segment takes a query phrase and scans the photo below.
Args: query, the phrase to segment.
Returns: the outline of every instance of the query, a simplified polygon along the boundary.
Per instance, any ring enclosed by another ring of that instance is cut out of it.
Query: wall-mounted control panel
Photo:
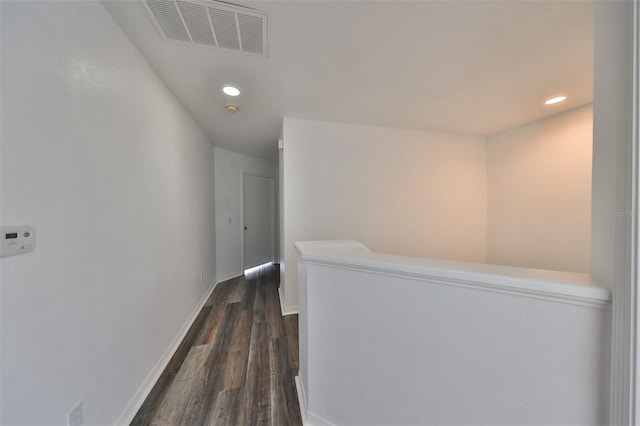
[[[36,240],[35,229],[27,226],[4,226],[0,228],[1,246],[0,257],[2,257],[32,252],[35,248]]]

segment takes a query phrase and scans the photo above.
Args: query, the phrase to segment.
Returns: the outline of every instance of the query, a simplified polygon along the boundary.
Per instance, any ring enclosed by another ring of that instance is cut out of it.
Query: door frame
[[[245,220],[244,216],[245,210],[244,195],[244,186],[245,176],[266,180],[270,182],[270,213],[271,217],[270,226],[271,241],[270,254],[271,261],[273,264],[275,257],[274,258],[275,246],[275,232],[274,228],[275,218],[275,197],[274,178],[256,175],[250,173],[246,173],[241,170],[240,175],[241,182],[240,189],[240,224],[239,224],[241,256],[241,266],[243,274],[245,270],[244,233]]]
[[[629,96],[623,99],[617,123],[618,145],[616,164],[618,171],[616,182],[618,198],[616,207],[617,211],[622,212],[616,223],[616,274],[613,292],[612,315],[612,337],[610,399],[610,425],[635,425],[640,423],[640,292],[638,288],[640,281],[640,223],[639,219],[640,209],[640,117],[640,1],[632,0],[632,17],[623,23],[622,37],[630,37],[632,48],[630,64],[632,68],[630,73],[619,81],[618,92]]]

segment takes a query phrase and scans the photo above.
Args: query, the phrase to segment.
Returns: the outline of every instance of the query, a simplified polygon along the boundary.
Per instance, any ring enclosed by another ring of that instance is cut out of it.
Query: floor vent
[[[145,0],[144,2],[152,18],[163,37],[167,40],[190,43],[258,55],[267,56],[268,22],[268,17],[266,13],[260,11],[211,0]]]

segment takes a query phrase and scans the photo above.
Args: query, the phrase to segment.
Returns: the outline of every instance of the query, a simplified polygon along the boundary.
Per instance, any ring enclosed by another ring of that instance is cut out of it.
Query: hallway
[[[300,425],[301,421],[294,381],[298,366],[298,341],[297,314],[283,317],[280,312],[278,293],[278,270],[272,266],[263,268],[251,274],[218,284],[167,367],[133,420],[132,425],[156,424],[161,425],[253,425],[260,424],[283,425]]]

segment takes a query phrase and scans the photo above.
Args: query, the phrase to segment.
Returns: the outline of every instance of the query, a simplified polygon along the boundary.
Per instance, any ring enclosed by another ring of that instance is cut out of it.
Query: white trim
[[[284,304],[284,299],[282,283],[278,288],[279,302],[281,311],[281,315],[284,316],[285,309]]]
[[[640,347],[640,325],[639,321],[640,309],[640,293],[637,288],[640,283],[640,155],[640,3],[636,0],[634,4],[633,45],[633,65],[632,122],[630,188],[630,202],[632,210],[636,214],[630,217],[631,234],[630,271],[630,279],[627,283],[634,294],[630,301],[632,306],[629,324],[629,334],[632,340],[630,346],[632,351],[631,356],[631,364],[635,373],[631,379],[629,401],[632,408],[629,421],[635,424],[640,423]]]
[[[239,277],[244,275],[243,271],[236,271],[216,278],[216,284],[218,284],[225,281]]]
[[[283,292],[283,286],[281,285],[278,290],[281,312],[282,316],[297,314],[299,313],[299,309],[298,305],[290,306],[285,306],[284,301],[285,300]]]
[[[308,410],[307,401],[304,384],[301,376],[297,375],[295,378],[295,382],[300,410],[302,419],[303,426],[335,426],[333,423],[319,416]]]
[[[603,288],[596,288],[601,291],[582,296],[577,294],[576,287],[580,289],[581,287],[555,283],[548,284],[567,288],[544,288],[543,286],[531,287],[520,286],[516,283],[510,284],[505,284],[498,282],[484,281],[477,277],[470,277],[470,279],[460,279],[434,274],[420,274],[385,270],[375,268],[345,265],[335,262],[309,260],[305,259],[308,265],[313,264],[341,269],[399,278],[407,278],[431,284],[461,287],[482,291],[520,296],[577,305],[610,310],[610,294],[608,290]],[[534,281],[529,281],[536,285],[541,283]],[[521,284],[525,284],[526,280],[522,280]]]
[[[191,327],[208,299],[218,283],[212,283],[207,290],[181,328],[162,355],[133,396],[129,403],[115,423],[117,425],[129,425],[148,396]]]
[[[293,305],[295,306],[289,306],[284,308],[284,310],[282,314],[284,316],[297,314],[299,313],[299,309],[298,305]]]
[[[294,377],[297,392],[297,396],[299,404],[303,426],[308,426],[307,417],[307,400],[305,392],[305,389],[303,384],[302,379],[298,374]]]
[[[560,272],[450,261],[404,257],[367,252],[350,241],[345,241],[346,247],[358,247],[358,251],[336,248],[336,242],[332,242],[331,248],[326,248],[326,242],[298,242],[294,244],[300,255],[300,259],[306,261],[307,265],[321,265],[336,268],[386,276],[412,279],[431,284],[463,287],[481,291],[486,291],[541,299],[602,309],[610,309],[611,292],[606,288],[595,286],[586,275]]]
[[[317,415],[310,411],[307,411],[307,425],[310,426],[335,426],[334,424],[327,420]]]
[[[244,243],[244,170],[240,170],[240,220],[239,224],[240,240],[240,256],[241,254],[240,261],[240,265],[243,272],[245,268]]]
[[[640,281],[638,266],[640,261],[638,248],[640,233],[638,192],[640,188],[639,172],[640,166],[639,148],[640,78],[640,6],[638,0],[634,0],[632,6],[633,10],[632,25],[628,20],[622,28],[623,46],[627,43],[628,30],[632,31],[632,39],[628,49],[619,56],[625,60],[631,55],[631,74],[625,74],[628,70],[623,67],[624,63],[618,64],[623,74],[618,76],[620,87],[618,96],[624,96],[619,103],[620,113],[618,117],[618,156],[616,165],[619,171],[616,184],[618,193],[617,207],[626,214],[617,221],[616,250],[616,276],[613,303],[612,333],[611,390],[611,413],[610,421],[612,425],[637,425],[640,421],[640,394],[639,389],[640,359],[638,355],[639,334],[638,311],[640,304],[640,294],[637,288]]]
[[[631,375],[629,379],[629,393],[628,397],[630,409],[629,424],[640,424],[640,381],[638,376],[640,372],[639,343],[640,345],[639,326],[640,293],[637,288],[640,283],[639,267],[640,259],[640,221],[638,215],[640,215],[640,116],[640,3],[636,0],[634,4],[633,40],[632,103],[632,125],[630,155],[630,161],[628,201],[631,211],[636,214],[629,216],[629,233],[630,237],[628,259],[629,257],[628,278],[626,283],[629,287],[631,295],[629,299],[629,314],[628,333],[629,339]]]

